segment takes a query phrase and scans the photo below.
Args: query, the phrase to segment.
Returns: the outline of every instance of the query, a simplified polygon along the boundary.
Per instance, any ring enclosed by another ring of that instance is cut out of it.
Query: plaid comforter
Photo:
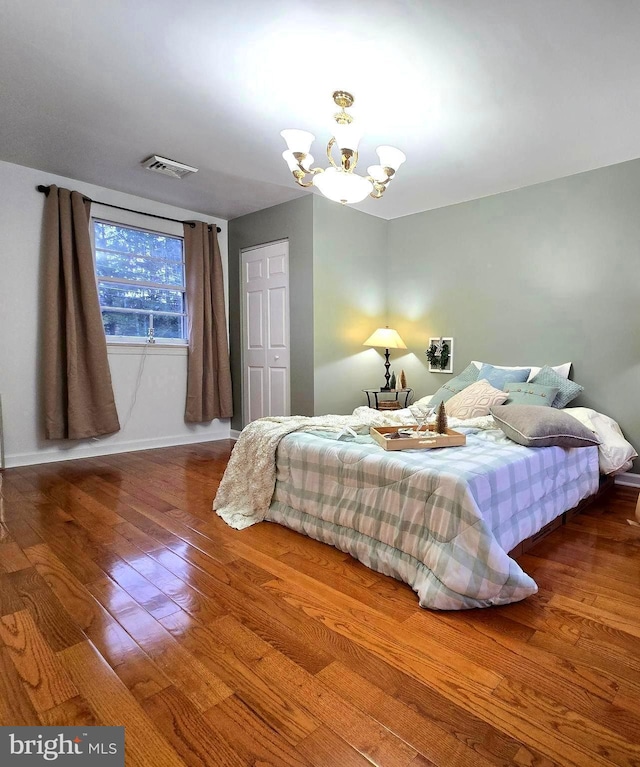
[[[267,518],[346,551],[369,567],[408,583],[418,594],[421,607],[446,610],[499,605],[522,599],[538,591],[535,583],[506,552],[598,488],[598,448],[525,448],[510,441],[498,430],[461,429],[467,433],[466,447],[387,453],[366,436],[349,443],[336,439],[336,434],[292,433],[282,439],[277,451],[277,482]]]

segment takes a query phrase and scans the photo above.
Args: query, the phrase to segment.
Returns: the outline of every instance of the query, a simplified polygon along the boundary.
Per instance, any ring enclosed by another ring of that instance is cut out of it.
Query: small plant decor
[[[446,435],[448,426],[448,421],[444,402],[441,402],[438,408],[435,424],[435,432],[439,434]]]

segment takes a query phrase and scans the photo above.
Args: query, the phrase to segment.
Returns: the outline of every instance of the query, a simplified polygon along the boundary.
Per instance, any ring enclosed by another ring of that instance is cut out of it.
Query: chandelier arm
[[[293,170],[292,173],[296,181],[296,183],[302,187],[308,187],[313,186],[313,181],[303,181],[307,175],[314,175],[323,172],[324,169],[318,167],[307,170],[298,162],[298,169]]]
[[[336,142],[335,137],[331,137],[327,145],[327,149],[326,151],[328,159],[330,163],[334,168],[338,169],[338,167],[333,159],[332,154],[332,149]]]
[[[366,179],[372,183],[374,190],[368,195],[374,199],[380,199],[383,195],[385,191],[390,180],[389,176],[385,181],[381,182],[378,181],[371,176],[367,176]]]

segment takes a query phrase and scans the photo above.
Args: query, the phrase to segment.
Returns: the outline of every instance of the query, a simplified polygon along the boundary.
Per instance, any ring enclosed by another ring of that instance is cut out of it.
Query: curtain
[[[227,335],[222,266],[216,229],[202,222],[185,222],[184,227],[186,285],[189,323],[189,346],[185,421],[190,422],[205,422],[217,418],[229,418],[233,415],[231,379]]]
[[[45,202],[44,229],[42,366],[45,433],[46,439],[81,439],[112,433],[120,429],[112,388],[105,335],[100,310],[89,230],[90,203],[81,194],[51,185]]]

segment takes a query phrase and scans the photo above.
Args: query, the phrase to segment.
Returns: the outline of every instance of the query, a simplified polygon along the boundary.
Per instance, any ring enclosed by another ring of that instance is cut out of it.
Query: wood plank
[[[39,714],[40,723],[44,726],[97,726],[98,723],[95,716],[88,703],[82,696],[79,695],[53,708]]]
[[[104,725],[122,725],[126,726],[125,751],[127,767],[148,767],[152,764],[156,767],[179,767],[184,763],[158,731],[151,720],[104,660],[89,642],[75,645],[60,652],[59,656],[78,689],[93,711],[98,723]]]
[[[410,706],[386,694],[375,685],[365,680],[340,663],[335,663],[321,671],[316,677],[345,700],[355,701],[360,709],[384,726],[435,765],[456,765],[472,767],[487,767],[496,761],[509,763],[519,748],[519,743],[513,738],[504,737],[501,732],[471,715],[465,716],[458,713],[454,723],[445,721],[440,707],[434,707],[435,700],[427,694],[413,699]]]
[[[242,701],[234,695],[208,711],[205,716],[210,728],[214,731],[224,733],[229,741],[233,743],[233,749],[240,758],[243,764],[254,765],[267,765],[276,767],[309,767],[309,762],[292,746],[270,727]],[[234,762],[221,762],[219,767],[226,767]]]
[[[13,573],[9,576],[11,584],[36,623],[38,629],[54,652],[73,645],[86,639],[84,634],[55,596],[45,581],[31,565],[30,567]]]
[[[11,573],[30,566],[20,547],[14,542],[5,542],[0,544],[0,573]]]
[[[241,651],[233,641],[236,635],[232,634],[229,643],[228,622],[213,623],[209,628],[193,624],[184,626],[179,616],[170,616],[163,620],[163,625],[173,631],[185,648],[225,682],[228,688],[280,736],[294,746],[316,729],[319,723],[301,707],[292,702],[284,691],[280,691],[273,685],[265,684],[238,655]],[[252,649],[260,658],[266,652],[272,652],[271,648],[255,647],[260,641],[257,637]]]
[[[11,659],[9,651],[6,647],[0,646],[0,726],[24,726],[38,724],[38,715],[22,682],[21,677]]]
[[[0,640],[8,650],[9,656],[36,711],[43,712],[76,696],[78,692],[56,656],[40,633],[33,619],[27,609],[0,618]]]
[[[225,732],[211,727],[208,721],[195,707],[187,697],[174,687],[170,686],[144,702],[144,709],[167,739],[186,765],[193,767],[235,767],[244,767],[250,763],[238,754],[236,750],[230,747]]]
[[[26,608],[12,584],[9,574],[5,573],[0,573],[0,616],[7,615]]]
[[[231,690],[214,674],[196,658],[189,653],[148,613],[112,581],[102,579],[89,585],[90,591],[138,644],[154,662],[167,678],[183,690],[200,711],[206,710],[232,694]]]
[[[308,736],[296,746],[296,751],[302,755],[313,767],[326,767],[333,764],[342,767],[371,767],[372,762],[353,748],[337,734],[327,727],[321,726]],[[410,764],[414,764],[413,760]]]

